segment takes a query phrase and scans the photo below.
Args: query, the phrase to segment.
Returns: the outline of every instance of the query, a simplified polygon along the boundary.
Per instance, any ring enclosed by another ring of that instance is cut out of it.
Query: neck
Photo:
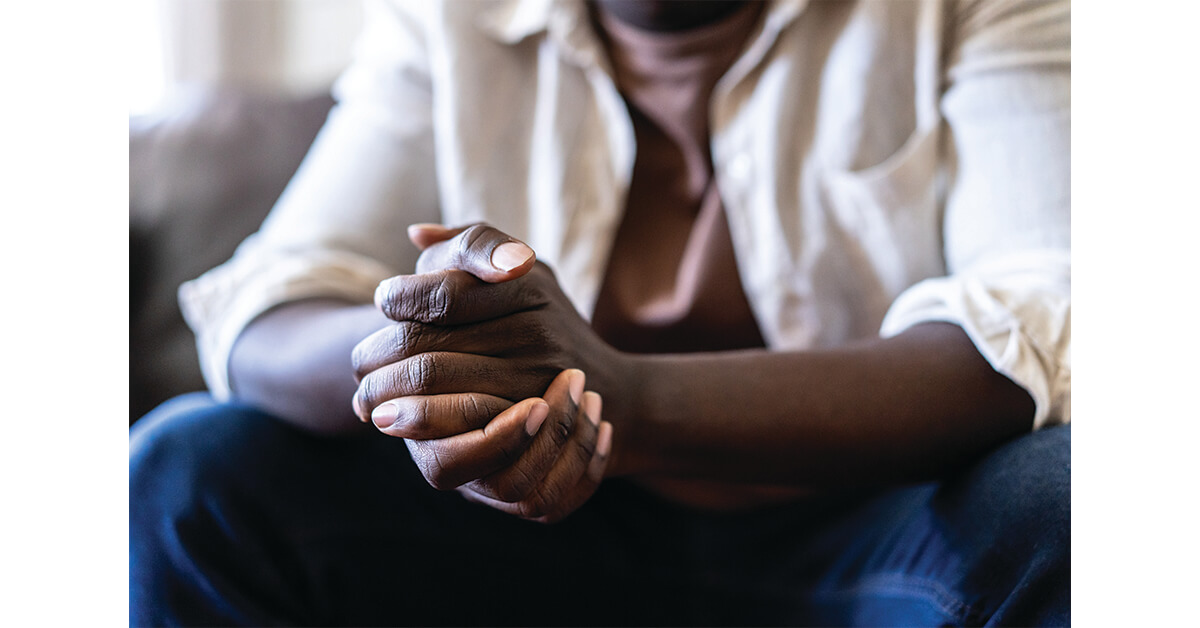
[[[712,24],[731,14],[746,3],[746,0],[595,0],[598,8],[619,20],[632,26],[645,30],[663,32],[683,31]]]

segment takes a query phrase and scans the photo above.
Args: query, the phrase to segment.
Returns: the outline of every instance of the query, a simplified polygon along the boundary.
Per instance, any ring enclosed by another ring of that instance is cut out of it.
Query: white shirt
[[[772,351],[831,347],[864,336],[892,336],[919,322],[948,321],[961,325],[990,365],[1029,391],[1037,406],[1033,428],[1070,421],[1070,23],[1069,2],[947,2],[940,0],[829,2],[782,0],[768,7],[758,29],[712,94],[712,154],[743,286],[764,338]],[[636,149],[631,121],[583,5],[576,0],[502,0],[494,3],[379,0],[370,5],[356,60],[334,86],[339,102],[302,166],[259,232],[247,239],[229,262],[180,287],[182,311],[196,333],[206,380],[217,398],[229,397],[226,364],[235,339],[251,320],[273,306],[305,298],[331,297],[369,304],[379,280],[412,270],[417,253],[404,232],[414,222],[489,223],[529,244],[553,269],[579,313],[590,316],[624,206]]]

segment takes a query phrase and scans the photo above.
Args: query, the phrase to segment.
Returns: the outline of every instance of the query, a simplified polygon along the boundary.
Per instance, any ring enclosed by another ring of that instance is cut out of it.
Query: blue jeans
[[[251,408],[193,395],[171,400],[135,424],[130,436],[130,608],[132,625],[872,625],[1068,625],[1070,621],[1070,426],[1043,430],[1009,442],[950,479],[938,483],[840,493],[739,513],[706,513],[669,504],[621,480],[608,480],[587,504],[562,523],[549,526],[525,522],[429,487],[418,473],[402,441],[377,434],[340,440],[314,437]]]

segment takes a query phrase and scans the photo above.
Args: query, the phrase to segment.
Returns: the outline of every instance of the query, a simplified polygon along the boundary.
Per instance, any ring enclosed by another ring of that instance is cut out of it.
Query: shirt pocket
[[[938,199],[939,125],[915,130],[896,152],[877,164],[858,170],[828,169],[821,175],[823,199],[830,228],[835,232],[834,240],[850,267],[869,288],[882,289],[889,301],[910,285],[925,278],[944,274],[940,212]]]

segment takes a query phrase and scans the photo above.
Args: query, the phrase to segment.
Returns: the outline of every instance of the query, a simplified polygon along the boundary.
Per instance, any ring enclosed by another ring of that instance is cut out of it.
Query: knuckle
[[[397,386],[406,389],[412,394],[418,394],[427,393],[434,389],[443,368],[437,356],[429,353],[422,353],[407,358],[401,363],[404,368],[397,370],[398,376],[404,381]]]
[[[434,410],[430,398],[421,396],[405,397],[405,402],[400,404],[396,424],[402,426],[407,437],[412,438],[428,438],[433,432],[433,423],[431,416]]]
[[[524,468],[513,468],[513,472],[496,485],[495,490],[499,500],[511,503],[517,503],[525,499],[531,492],[535,484],[534,479]]]
[[[574,418],[570,412],[564,413],[563,419],[555,423],[552,433],[554,442],[557,447],[562,447],[570,440],[573,430]]]
[[[497,231],[485,223],[478,223],[469,227],[460,234],[459,251],[462,254],[468,254],[479,246],[481,242],[486,243],[487,235]]]
[[[401,356],[410,344],[410,339],[413,333],[411,329],[412,323],[407,321],[397,323],[391,327],[391,332],[389,342],[392,350]]]
[[[373,298],[374,302],[382,308],[386,312],[395,300],[395,277],[382,280],[377,286]]]
[[[351,359],[352,369],[356,377],[360,380],[368,373],[366,366],[369,360],[368,356],[370,352],[361,342],[359,345],[356,345],[351,354]]]
[[[461,398],[458,415],[461,420],[461,427],[466,430],[475,429],[480,421],[487,418],[489,414],[488,410],[474,394],[469,394]]]
[[[411,281],[406,278],[394,278],[377,289],[378,295],[377,302],[384,315],[393,320],[401,320],[407,316],[406,306],[409,301],[407,295],[411,288]]]
[[[596,447],[596,440],[594,436],[592,438],[580,439],[576,441],[576,445],[573,449],[577,462],[585,465],[589,464],[595,455]]]
[[[447,321],[451,312],[455,290],[451,273],[443,273],[437,282],[426,292],[424,301],[425,307],[424,321],[431,323],[442,323]]]
[[[425,454],[425,463],[422,467],[423,473],[428,483],[434,488],[440,491],[452,490],[457,488],[457,484],[451,481],[451,474],[444,453],[439,452],[436,446],[421,447]]]
[[[524,499],[518,505],[522,517],[528,519],[542,519],[553,516],[561,497],[558,490],[551,484],[544,483],[536,488]]]
[[[519,456],[519,452],[502,444],[496,445],[497,458],[503,466],[510,466]]]
[[[401,359],[420,353],[428,346],[430,333],[429,328],[420,322],[405,321],[394,326],[391,346],[393,353]]]
[[[436,456],[433,452],[431,445],[420,441],[411,441],[406,441],[412,461],[417,467],[428,484],[434,488],[438,488],[438,483],[441,471]]]
[[[380,399],[382,385],[381,380],[385,378],[379,371],[375,371],[366,375],[359,384],[356,394],[357,398],[367,413],[373,411]]]

